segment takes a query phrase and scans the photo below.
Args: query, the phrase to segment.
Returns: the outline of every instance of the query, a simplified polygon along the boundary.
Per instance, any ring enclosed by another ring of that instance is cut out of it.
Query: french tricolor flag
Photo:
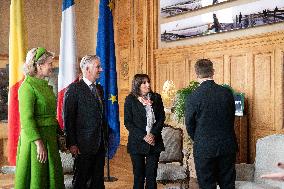
[[[57,114],[58,120],[61,128],[63,128],[62,110],[64,94],[66,89],[70,84],[76,80],[77,76],[77,71],[76,67],[77,63],[76,42],[75,27],[75,5],[74,0],[63,0],[62,9],[61,33],[60,44],[59,64],[58,87],[58,95]]]

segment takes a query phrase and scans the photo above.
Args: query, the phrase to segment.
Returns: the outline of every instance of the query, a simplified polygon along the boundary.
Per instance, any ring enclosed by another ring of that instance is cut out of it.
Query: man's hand
[[[279,168],[284,169],[284,163],[282,162],[278,162],[277,165]]]
[[[75,145],[72,145],[69,150],[70,150],[71,154],[75,157],[79,154],[80,154],[79,148]]]
[[[270,179],[275,180],[284,181],[284,174],[283,172],[279,172],[277,173],[273,173],[262,175],[259,177],[266,179]],[[284,163],[282,162],[278,162],[277,165],[278,167],[284,169]]]
[[[284,181],[284,173],[283,172],[279,173],[281,172],[277,173],[273,173],[269,174],[261,175],[261,178],[268,179],[276,180],[283,181]]]
[[[155,145],[155,136],[152,134],[150,133],[148,134],[143,138],[144,140],[145,141],[149,144],[153,146]]]
[[[42,140],[41,139],[37,139],[39,140],[34,141],[36,145],[37,149],[37,158],[40,163],[45,163],[47,159],[47,152]]]

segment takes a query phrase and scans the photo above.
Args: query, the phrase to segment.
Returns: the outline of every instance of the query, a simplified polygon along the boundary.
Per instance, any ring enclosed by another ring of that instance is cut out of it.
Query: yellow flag
[[[25,60],[26,52],[27,48],[26,47],[26,43],[27,39],[25,33],[25,28],[23,4],[23,0],[11,0],[10,11],[10,25],[9,48],[9,88],[8,111],[8,159],[11,165],[15,165],[16,161],[16,157],[18,140],[20,128],[20,122],[18,104],[18,90],[21,83],[23,79],[23,64]]]

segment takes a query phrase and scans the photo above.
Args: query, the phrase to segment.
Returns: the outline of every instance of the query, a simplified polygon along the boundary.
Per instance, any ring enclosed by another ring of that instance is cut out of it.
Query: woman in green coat
[[[57,143],[56,133],[60,131],[56,117],[56,98],[53,92],[52,88],[44,78],[51,76],[52,70],[53,54],[41,47],[31,49],[27,54],[24,70],[26,76],[19,90],[19,107],[21,127],[21,132],[18,145],[15,182],[15,189],[60,189],[64,188],[64,183],[62,166]]]

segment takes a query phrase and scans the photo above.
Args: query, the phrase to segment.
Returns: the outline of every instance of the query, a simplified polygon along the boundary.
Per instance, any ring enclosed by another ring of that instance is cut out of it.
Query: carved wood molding
[[[8,63],[9,60],[8,59],[9,56],[6,54],[0,54],[0,68],[5,68]]]
[[[8,54],[0,54],[0,59],[7,59],[9,57]]]
[[[269,46],[280,45],[284,44],[284,31],[277,31],[279,32],[274,32],[245,37],[238,38],[227,40],[217,40],[213,42],[210,42],[196,45],[184,46],[172,48],[162,49],[158,49],[154,51],[154,56],[158,59],[167,59],[170,55],[170,57],[175,56],[182,56],[180,55],[188,56],[193,53],[206,53],[212,51],[216,53],[219,51],[229,50],[231,51],[235,49],[243,49],[247,48]]]

